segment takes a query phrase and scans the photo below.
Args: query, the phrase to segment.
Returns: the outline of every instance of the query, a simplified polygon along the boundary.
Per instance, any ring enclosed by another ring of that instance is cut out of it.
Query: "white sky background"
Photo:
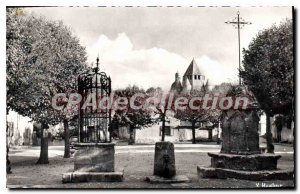
[[[238,9],[242,18],[253,23],[244,27],[241,32],[241,48],[246,48],[250,42],[260,30],[270,27],[274,23],[278,24],[286,18],[292,18],[292,7],[286,7],[178,7],[169,8],[165,7],[84,7],[76,7],[44,8],[25,8],[30,12],[55,20],[62,20],[64,24],[70,27],[76,36],[80,38],[82,45],[86,46],[89,64],[94,62],[99,52],[100,68],[112,77],[112,85],[114,89],[124,87],[135,84],[146,89],[151,86],[159,86],[168,91],[174,79],[174,74],[178,71],[182,76],[194,56],[201,72],[209,79],[210,85],[219,84],[223,82],[237,82],[238,54],[238,44],[237,29],[223,22],[234,19]]]

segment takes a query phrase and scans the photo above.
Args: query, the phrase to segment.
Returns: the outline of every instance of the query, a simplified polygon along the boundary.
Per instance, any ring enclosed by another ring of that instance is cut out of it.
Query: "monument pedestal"
[[[157,184],[164,183],[162,184],[173,183],[182,183],[189,182],[189,180],[186,176],[182,175],[175,175],[175,176],[168,178],[166,178],[158,176],[150,176],[146,177],[146,181],[147,181],[152,184]]]
[[[175,158],[174,148],[174,144],[170,142],[157,142],[155,145],[155,149],[154,168],[154,174],[155,175],[146,177],[146,181],[150,182],[151,183],[179,183],[188,182],[189,180],[186,176],[182,175],[176,175]]]
[[[208,154],[211,158],[211,167],[218,168],[224,168],[236,170],[245,170],[249,171],[266,170],[276,170],[277,168],[277,161],[281,156],[279,155],[263,153],[265,154],[240,155],[231,154],[219,153],[208,153]]]
[[[68,173],[63,174],[62,183],[77,182],[87,182],[91,181],[96,182],[119,182],[123,180],[123,171],[119,172],[115,172],[114,162],[114,158],[115,150],[114,148],[115,144],[111,143],[77,143],[75,145],[76,149],[74,157],[74,172]]]
[[[259,118],[257,112],[258,108],[254,96],[243,86],[235,86],[230,90],[226,96],[236,100],[239,97],[247,97],[249,103],[243,108],[243,104],[238,104],[237,109],[233,109],[223,110],[221,117],[222,137],[222,147],[220,153],[207,153],[211,158],[211,167],[204,167],[198,166],[197,171],[199,178],[231,178],[253,180],[259,181],[276,179],[279,180],[293,179],[293,170],[285,170],[277,169],[277,161],[282,156],[273,154],[261,153],[259,145],[259,136],[258,131],[259,127]]]
[[[218,178],[222,179],[231,178],[251,180],[259,181],[270,180],[284,180],[293,179],[294,170],[287,170],[277,169],[277,160],[282,156],[278,155],[272,154],[263,153],[265,154],[242,155],[238,155],[218,153],[207,153],[211,158],[211,166],[209,167],[197,166],[197,171],[199,178]]]

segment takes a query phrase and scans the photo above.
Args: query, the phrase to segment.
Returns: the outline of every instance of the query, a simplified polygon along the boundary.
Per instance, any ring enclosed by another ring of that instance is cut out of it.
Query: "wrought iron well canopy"
[[[99,65],[99,57],[97,57],[96,62],[96,67],[90,72],[84,73],[78,76],[78,93],[83,97],[80,103],[79,112],[79,143],[102,143],[111,141],[110,133],[111,117],[111,107],[107,106],[108,105],[99,107],[100,100],[104,98],[109,99],[111,92],[111,77],[107,76],[105,72],[100,72]],[[84,109],[84,103],[91,102],[92,98],[95,98],[96,102],[96,109],[92,106],[87,106]]]

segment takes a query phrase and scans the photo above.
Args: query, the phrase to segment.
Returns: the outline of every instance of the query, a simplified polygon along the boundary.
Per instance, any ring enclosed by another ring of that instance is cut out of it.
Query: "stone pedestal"
[[[63,183],[74,182],[88,182],[92,181],[97,182],[118,182],[123,180],[123,172],[115,172],[114,161],[114,157],[115,151],[113,143],[78,143],[74,145],[76,149],[74,156],[74,172],[68,173],[63,174]]]
[[[174,148],[174,144],[170,142],[157,142],[155,145],[155,149],[154,168],[154,175],[156,175],[161,177],[170,178],[176,175],[175,160]]]
[[[276,170],[277,168],[277,160],[281,157],[280,155],[270,154],[264,153],[264,154],[242,155],[227,154],[219,153],[208,153],[208,154],[211,158],[211,167],[218,168],[223,168],[237,170],[255,171],[262,170]]]
[[[170,178],[166,178],[158,176],[150,176],[146,177],[146,181],[147,181],[152,184],[159,184],[161,183],[166,184],[171,183],[169,184],[174,183],[182,183],[189,182],[189,180],[186,176],[182,175],[176,175]]]
[[[170,142],[157,142],[155,145],[154,169],[154,174],[155,175],[146,177],[146,181],[150,182],[151,183],[177,183],[188,182],[189,180],[186,176],[182,175],[176,176],[175,157],[174,148],[174,144]]]
[[[293,170],[280,170],[282,169],[275,170],[249,171],[239,170],[235,170],[223,168],[219,168],[207,167],[197,166],[197,169],[198,177],[203,178],[212,178],[225,179],[229,178],[240,179],[256,181],[277,180],[289,180],[293,179],[294,175],[294,174]]]
[[[253,180],[257,180],[286,179],[293,179],[293,170],[282,170],[277,169],[277,161],[281,156],[279,155],[262,153],[259,147],[259,136],[258,134],[259,118],[257,114],[257,108],[255,100],[249,91],[243,87],[239,86],[231,91],[232,99],[237,99],[237,97],[247,97],[249,103],[246,108],[238,107],[238,109],[231,109],[223,111],[221,116],[222,136],[222,147],[220,153],[207,153],[211,158],[211,167],[206,167],[198,166],[197,170],[199,178],[232,178]]]
[[[293,179],[293,170],[289,169],[277,169],[277,160],[282,156],[278,155],[265,153],[261,154],[245,155],[239,155],[219,153],[207,153],[211,158],[211,166],[209,167],[198,166],[197,171],[199,178],[218,178],[222,179],[231,178],[251,180],[259,181],[270,180],[284,180]]]

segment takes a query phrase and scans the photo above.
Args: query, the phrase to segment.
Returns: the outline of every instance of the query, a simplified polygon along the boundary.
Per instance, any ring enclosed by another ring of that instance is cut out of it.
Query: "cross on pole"
[[[241,68],[240,51],[240,29],[242,29],[245,25],[249,25],[253,23],[249,22],[246,22],[241,16],[240,18],[240,13],[238,10],[237,15],[237,17],[236,17],[231,21],[224,22],[227,24],[231,24],[236,28],[234,29],[238,29],[238,38],[239,54],[239,85],[241,85],[241,79],[240,72]]]

